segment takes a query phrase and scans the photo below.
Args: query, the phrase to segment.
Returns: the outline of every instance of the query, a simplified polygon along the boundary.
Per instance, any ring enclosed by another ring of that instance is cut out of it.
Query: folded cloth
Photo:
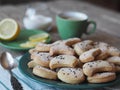
[[[0,80],[0,89],[3,90],[9,90],[9,88],[7,88],[5,84],[3,84]]]
[[[61,89],[53,87],[48,86],[41,84],[38,83],[31,80],[28,79],[30,78],[25,77],[20,71],[18,67],[12,70],[12,71],[15,77],[18,79],[21,84],[23,88],[23,90],[74,90],[72,89]],[[0,66],[0,90],[13,90],[10,82],[10,74],[4,69]],[[116,88],[116,89],[112,87],[113,88],[108,88],[102,89],[104,88],[100,89],[96,89],[98,90],[120,90],[120,88],[118,89]],[[21,57],[22,56],[16,58],[16,59],[19,63],[19,61]],[[18,88],[15,90],[20,90]],[[116,87],[117,87],[116,85],[115,88]],[[88,90],[90,90],[89,88]],[[119,84],[118,86],[119,87]]]
[[[5,89],[2,89],[1,88],[1,87],[0,87],[0,88],[0,90],[8,90],[12,90],[12,88],[10,82],[10,76],[8,72],[3,68],[2,67],[0,64],[0,84],[2,85],[0,85],[1,86],[3,87],[2,88],[3,88]]]
[[[30,80],[21,73],[18,67],[12,70],[13,74],[18,80],[21,84],[23,88],[23,90],[62,90],[60,89],[56,89],[55,87],[51,87],[44,85],[42,85],[38,83],[31,80]],[[0,64],[0,90],[13,90],[13,89],[10,82],[10,75],[7,70],[6,70],[3,68],[2,67]],[[19,61],[21,57],[22,56],[16,58],[16,59],[19,63]],[[17,87],[16,90],[19,90]]]

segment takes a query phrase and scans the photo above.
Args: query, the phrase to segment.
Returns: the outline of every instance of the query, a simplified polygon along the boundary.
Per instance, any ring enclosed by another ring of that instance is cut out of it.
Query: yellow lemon
[[[21,43],[20,46],[20,47],[27,48],[31,48],[36,46],[39,42],[35,41],[37,42],[31,41],[26,41],[25,43]],[[46,42],[46,40],[42,40],[41,42]]]
[[[18,24],[15,20],[10,18],[5,18],[7,19],[3,19],[0,23],[0,39],[3,40],[7,40],[8,41],[16,39],[20,32],[20,28]]]
[[[42,33],[40,34],[36,34],[29,37],[29,40],[32,41],[37,42],[35,41],[40,42],[47,39],[49,36],[50,35],[46,33]]]
[[[21,47],[26,48],[31,48],[35,46],[38,42],[32,42],[28,41],[24,43],[21,43],[20,45]]]

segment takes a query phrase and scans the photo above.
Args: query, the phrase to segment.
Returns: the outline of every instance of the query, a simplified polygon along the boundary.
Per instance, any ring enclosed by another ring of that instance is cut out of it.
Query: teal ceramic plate
[[[38,77],[34,75],[33,76],[32,69],[29,69],[27,65],[27,64],[30,60],[30,55],[31,54],[27,53],[20,59],[19,66],[20,71],[25,75],[25,76],[33,81],[38,82],[38,83],[54,87],[63,88],[67,88],[76,89],[74,90],[79,89],[86,89],[90,88],[88,89],[93,88],[100,88],[113,85],[119,83],[120,81],[120,75],[117,75],[117,79],[111,82],[100,84],[90,84],[86,82],[85,82],[81,84],[79,84],[73,85],[62,82],[58,80],[54,81],[56,80],[50,80]]]
[[[28,41],[28,37],[35,34],[46,33],[45,31],[39,30],[21,30],[20,34],[19,35],[16,40],[12,41],[2,41],[1,40],[0,45],[6,48],[17,50],[27,50],[31,48],[24,48],[20,47],[20,44],[25,42]],[[50,42],[51,38],[49,37],[48,36],[47,43]]]

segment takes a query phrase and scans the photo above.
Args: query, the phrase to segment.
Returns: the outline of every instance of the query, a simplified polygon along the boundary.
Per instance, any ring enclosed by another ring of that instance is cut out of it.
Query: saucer
[[[18,50],[28,50],[31,48],[26,48],[20,47],[20,44],[25,42],[29,40],[27,39],[32,35],[38,34],[47,33],[48,35],[48,33],[42,30],[35,30],[31,29],[33,30],[28,30],[24,29],[23,31],[22,29],[19,35],[16,40],[10,41],[1,41],[0,44],[2,46],[9,49]],[[47,39],[46,43],[49,43],[51,41],[50,34],[49,37]]]

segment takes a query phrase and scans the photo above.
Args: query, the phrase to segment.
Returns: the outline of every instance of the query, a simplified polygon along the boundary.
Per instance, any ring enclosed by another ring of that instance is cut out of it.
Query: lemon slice
[[[22,43],[21,42],[20,47],[27,48],[31,48],[36,46],[39,42],[29,41],[24,42],[26,43]],[[46,40],[42,40],[41,42],[46,42]]]
[[[10,40],[8,41],[16,39],[20,32],[20,29],[18,24],[14,19],[6,18],[8,19],[3,19],[0,23],[0,39],[5,40]]]
[[[35,46],[38,42],[32,42],[28,41],[24,43],[21,43],[20,45],[21,47],[26,48],[31,48]]]
[[[30,48],[34,47],[40,42],[46,42],[47,39],[49,35],[50,34],[44,33],[40,34],[37,34],[30,36],[28,41],[25,42],[20,44],[20,47],[26,48]]]
[[[29,37],[29,40],[35,42],[40,42],[48,38],[49,34],[45,33],[40,33],[42,34],[36,34]]]

